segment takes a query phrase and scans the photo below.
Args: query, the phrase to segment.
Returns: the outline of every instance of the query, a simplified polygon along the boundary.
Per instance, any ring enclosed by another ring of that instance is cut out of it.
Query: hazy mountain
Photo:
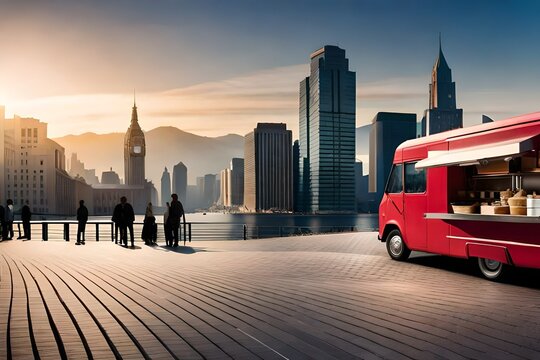
[[[229,165],[230,160],[234,157],[244,157],[244,136],[233,134],[212,138],[195,135],[173,127],[159,127],[144,133],[147,145],[146,164],[146,175],[149,180],[153,181],[159,192],[161,175],[165,165],[172,173],[172,167],[181,161],[188,167],[188,183],[195,184],[195,177],[210,173],[217,174]],[[77,153],[79,160],[83,161],[87,169],[96,169],[96,175],[101,178],[101,173],[111,167],[118,173],[120,177],[124,179],[123,147],[124,133],[113,133],[105,134],[86,133],[79,135],[70,135],[54,139],[65,148],[68,161],[73,152]],[[369,151],[369,138],[370,124],[356,129],[356,152],[365,163]]]
[[[210,173],[218,174],[220,170],[226,168],[233,157],[244,157],[244,140],[243,136],[232,134],[215,138],[204,137],[185,132],[173,127],[158,127],[145,133],[146,145],[146,177],[154,183],[159,192],[161,175],[166,165],[171,173],[173,166],[181,161],[188,167],[188,183],[195,184],[195,177]],[[118,133],[102,134],[86,133],[79,135],[71,135],[54,139],[67,150],[65,155],[69,158],[73,152],[77,153],[79,159],[85,163],[85,168],[96,168],[96,175],[101,176],[101,172],[112,167],[124,179],[123,147],[124,133]]]

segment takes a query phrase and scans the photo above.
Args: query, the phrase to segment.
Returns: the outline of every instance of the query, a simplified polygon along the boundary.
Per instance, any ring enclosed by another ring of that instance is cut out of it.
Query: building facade
[[[245,136],[244,166],[244,205],[247,211],[255,212],[268,211],[293,211],[292,149],[292,132],[286,129],[286,124],[279,124],[259,123],[253,131]]]
[[[106,171],[102,172],[101,181],[102,184],[115,185],[120,185],[121,183],[119,175],[114,170],[113,172],[112,166],[109,171]]]
[[[64,148],[54,141],[47,137],[47,124],[33,118],[24,118],[17,116],[11,119],[5,119],[3,107],[0,111],[0,129],[2,150],[0,160],[2,164],[2,189],[1,198],[3,202],[8,199],[13,199],[15,211],[19,211],[27,201],[34,215],[73,215],[76,208],[76,195],[91,188],[81,177],[75,179],[66,172],[66,162]]]
[[[183,162],[179,162],[178,164],[174,166],[173,171],[173,189],[172,191],[178,195],[180,201],[185,204],[187,200],[187,167]],[[170,201],[170,194],[169,196],[167,201]]]
[[[452,81],[452,74],[442,51],[441,43],[439,38],[439,53],[432,70],[431,83],[429,86],[429,109],[425,110],[421,123],[420,132],[419,136],[425,136],[463,127],[463,109],[456,109],[456,97],[455,82]]]
[[[125,184],[128,185],[143,186],[145,183],[145,161],[146,147],[144,134],[138,122],[137,106],[136,106],[135,101],[132,110],[131,123],[126,133],[124,141],[124,160]]]
[[[168,171],[167,167],[165,167],[161,178],[161,206],[166,207],[166,203],[171,201],[171,179],[170,174]]]
[[[395,151],[399,144],[407,140],[415,138],[416,132],[416,114],[384,112],[378,112],[373,120],[370,131],[369,146],[369,192],[374,194],[374,201],[377,207],[382,197],[388,176],[392,167]]]
[[[240,158],[232,158],[229,168],[225,169],[220,172],[220,183],[221,191],[219,204],[226,207],[243,206],[244,190],[244,159]]]
[[[345,56],[345,50],[335,46],[325,46],[311,54],[310,76],[300,82],[299,125],[299,151],[298,210],[304,212],[320,213],[333,212],[355,212],[355,186],[354,165],[355,161],[356,93],[356,73],[349,70],[348,60]]]

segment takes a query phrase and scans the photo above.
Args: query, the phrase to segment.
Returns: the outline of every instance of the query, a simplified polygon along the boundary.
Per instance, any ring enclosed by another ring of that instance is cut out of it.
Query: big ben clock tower
[[[132,110],[131,124],[125,135],[124,148],[124,159],[125,181],[125,185],[145,185],[145,156],[146,150],[144,133],[140,127],[138,121],[137,109],[135,99]]]

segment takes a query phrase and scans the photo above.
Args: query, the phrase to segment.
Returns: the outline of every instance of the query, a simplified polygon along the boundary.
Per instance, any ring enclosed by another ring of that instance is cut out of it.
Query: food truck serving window
[[[405,163],[405,193],[424,193],[426,190],[426,174],[425,169],[415,169],[416,162],[411,163]]]
[[[402,169],[403,165],[401,164],[397,164],[393,166],[386,188],[385,192],[390,193],[399,193],[403,191],[402,173]]]

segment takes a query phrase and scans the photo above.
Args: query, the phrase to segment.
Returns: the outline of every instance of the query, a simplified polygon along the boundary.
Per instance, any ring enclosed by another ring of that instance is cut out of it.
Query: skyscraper
[[[161,178],[161,206],[165,207],[167,202],[169,202],[171,198],[171,179],[170,174],[168,171],[167,167],[165,167]]]
[[[244,191],[244,159],[240,158],[233,158],[230,163],[230,166],[220,172],[220,177],[221,195],[220,193],[221,204],[227,207],[243,205]]]
[[[378,112],[373,120],[370,132],[369,146],[369,193],[376,193],[374,198],[376,210],[383,194],[385,185],[393,163],[394,155],[395,151],[399,144],[407,140],[415,138],[416,128],[416,114],[384,112]]]
[[[5,185],[7,174],[5,166],[5,110],[4,106],[0,106],[0,169],[2,170],[2,174],[0,176],[0,197],[5,198],[6,194],[5,189]]]
[[[145,185],[145,156],[146,150],[144,134],[138,122],[137,107],[134,100],[134,102],[132,110],[131,123],[126,133],[124,143],[124,159],[125,181],[125,185]]]
[[[245,136],[244,189],[244,205],[248,210],[257,212],[269,210],[292,211],[293,207],[292,180],[292,132],[286,129],[286,124],[258,123],[254,131]]]
[[[431,83],[429,87],[429,109],[425,110],[421,123],[421,136],[425,136],[463,127],[463,109],[456,109],[456,97],[455,82],[452,81],[452,74],[442,51],[441,41],[439,36],[439,53],[432,70]]]
[[[327,45],[311,54],[310,76],[300,82],[299,132],[299,161],[298,210],[308,212],[355,212],[355,178],[354,174],[355,152],[355,129],[356,85],[355,72],[349,71],[349,65],[343,49]]]
[[[178,195],[180,201],[185,205],[187,198],[187,167],[182,163],[184,162],[180,162],[174,166],[173,171],[173,189],[172,191]],[[170,196],[168,201],[170,200]]]

